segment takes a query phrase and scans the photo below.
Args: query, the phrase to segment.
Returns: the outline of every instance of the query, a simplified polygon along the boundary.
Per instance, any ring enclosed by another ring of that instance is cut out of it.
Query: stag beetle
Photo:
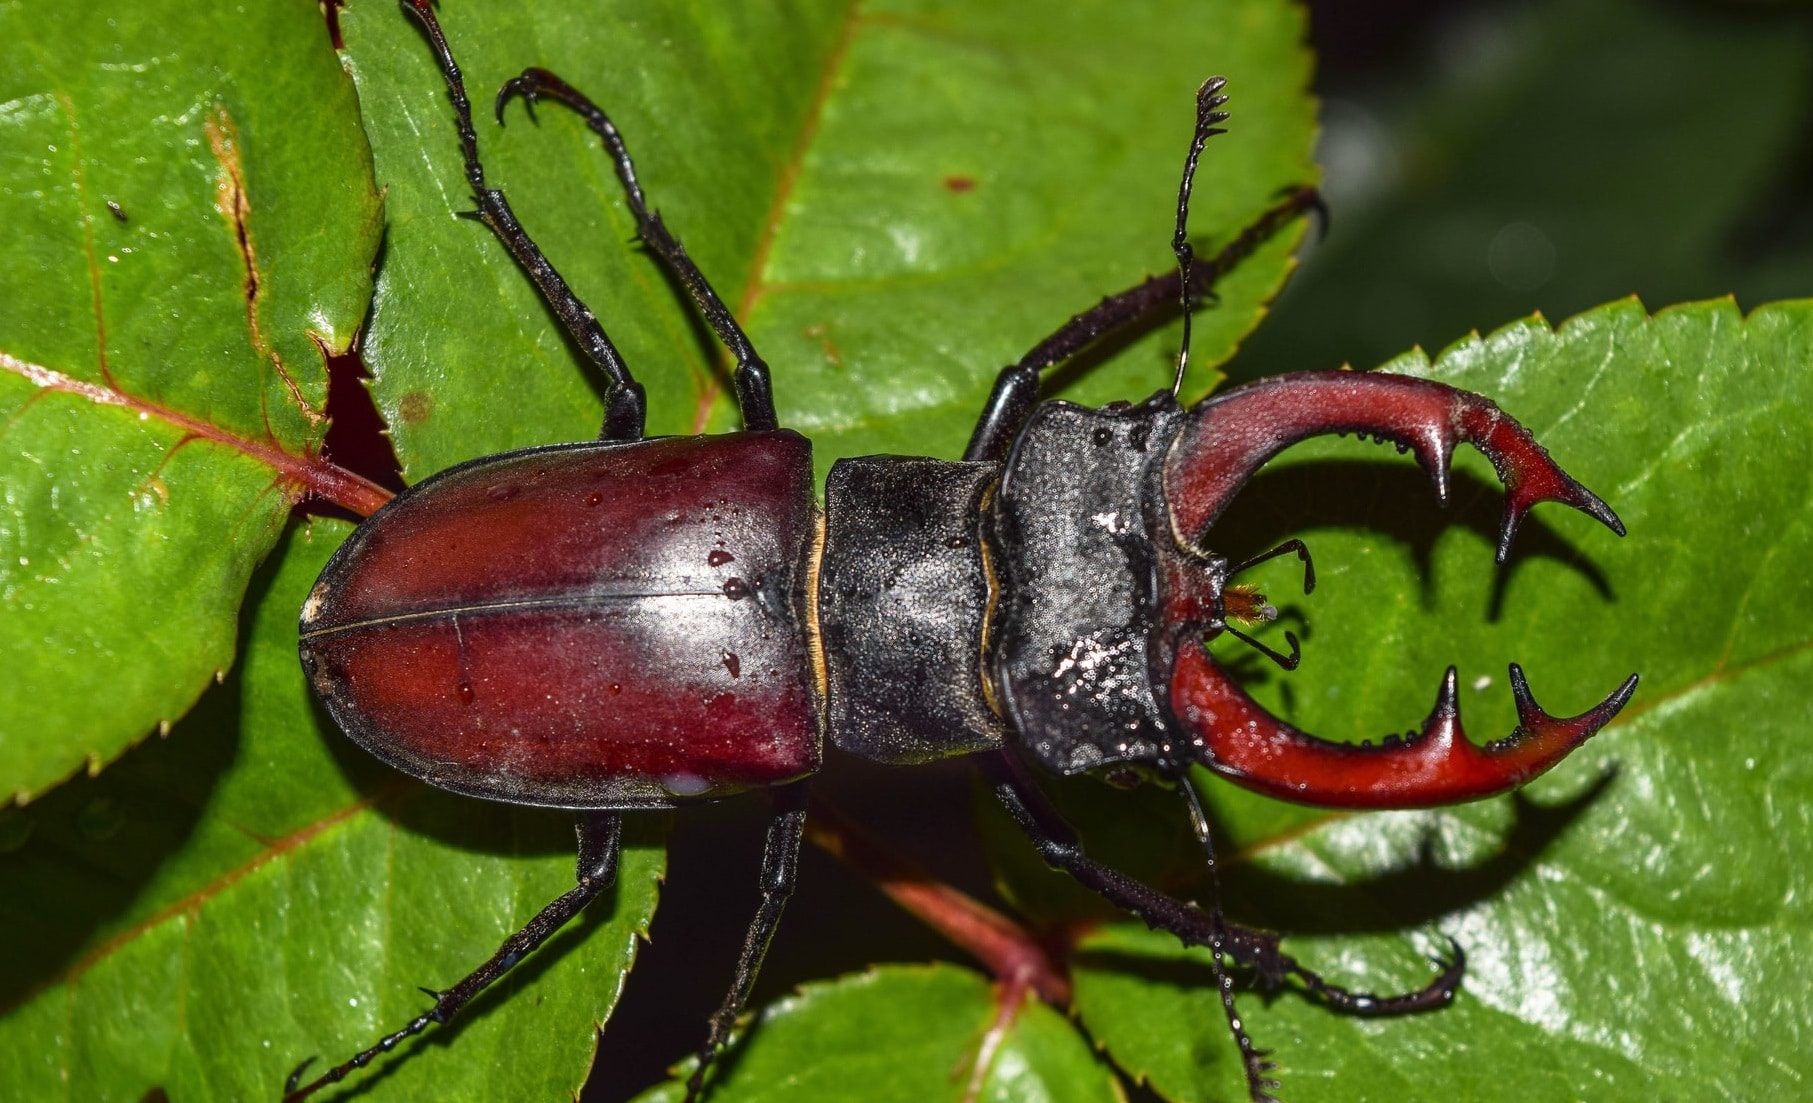
[[[1266,460],[1303,438],[1340,431],[1373,436],[1413,452],[1445,498],[1451,452],[1463,440],[1485,453],[1510,491],[1496,554],[1503,561],[1519,521],[1538,501],[1562,501],[1623,534],[1614,511],[1558,467],[1525,429],[1486,398],[1422,379],[1344,371],[1270,377],[1185,408],[1179,403],[1192,301],[1266,236],[1317,203],[1313,190],[1294,189],[1218,255],[1198,265],[1184,234],[1192,181],[1204,144],[1227,118],[1220,77],[1201,86],[1175,214],[1176,275],[1152,278],[1076,316],[998,377],[962,461],[882,455],[838,461],[816,508],[809,441],[777,424],[767,364],[645,197],[621,135],[600,107],[550,72],[532,68],[503,85],[494,107],[550,100],[578,113],[603,142],[647,244],[731,352],[743,433],[644,439],[644,394],[590,310],[573,294],[484,175],[463,79],[428,0],[403,0],[427,36],[452,99],[477,216],[506,246],[608,385],[602,439],[487,456],[435,475],[397,497],[357,529],[327,565],[301,611],[300,658],[313,688],[348,737],[407,774],[459,794],[579,812],[577,882],[410,1023],[304,1086],[299,1067],[286,1082],[287,1099],[302,1099],[459,1010],[606,889],[615,875],[622,813],[773,790],[758,909],[687,1088],[691,1101],[741,1009],[794,882],[808,785],[826,745],[888,765],[978,755],[999,798],[1047,861],[1125,910],[1189,943],[1208,947],[1253,1100],[1271,1099],[1273,1066],[1248,1038],[1235,1009],[1229,966],[1251,969],[1263,984],[1294,978],[1332,1007],[1360,1015],[1424,1010],[1450,1002],[1463,972],[1459,945],[1424,989],[1391,997],[1352,992],[1330,983],[1281,952],[1278,935],[1237,925],[1092,861],[1041,791],[1029,763],[1060,775],[1135,769],[1176,782],[1193,763],[1267,795],[1316,805],[1367,808],[1435,806],[1503,793],[1549,768],[1613,718],[1635,691],[1635,675],[1592,710],[1567,720],[1545,714],[1511,666],[1520,725],[1508,738],[1480,748],[1462,734],[1452,667],[1420,732],[1376,747],[1329,743],[1297,730],[1259,707],[1203,646],[1226,632],[1291,668],[1296,662],[1243,632],[1268,616],[1263,597],[1231,580],[1258,561],[1296,553],[1313,588],[1313,564],[1300,540],[1239,564],[1210,552],[1203,540],[1234,494]],[[1185,334],[1172,385],[1142,402],[1095,408],[1036,398],[1041,373],[1105,334],[1178,301]],[[1192,786],[1179,783],[1211,871],[1214,851]]]

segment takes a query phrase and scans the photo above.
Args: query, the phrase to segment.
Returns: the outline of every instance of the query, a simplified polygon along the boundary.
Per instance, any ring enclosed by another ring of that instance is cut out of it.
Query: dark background
[[[1635,293],[1650,307],[1733,293],[1742,307],[1813,292],[1813,14],[1805,5],[1565,0],[1544,3],[1320,0],[1309,4],[1324,125],[1319,156],[1333,221],[1326,238],[1304,249],[1302,271],[1229,369],[1235,380],[1286,370],[1374,366],[1419,343],[1432,354],[1475,328],[1489,329],[1539,309],[1554,323],[1603,302]],[[668,879],[652,934],[602,1041],[586,1103],[629,1100],[695,1046],[727,983],[755,899],[764,809],[759,798],[691,810],[674,822]],[[758,1007],[805,981],[860,970],[877,961],[968,960],[846,868],[808,846],[796,894],[752,1001]],[[832,802],[944,879],[997,906],[974,826],[975,790],[963,764],[895,772],[835,759],[820,786]]]

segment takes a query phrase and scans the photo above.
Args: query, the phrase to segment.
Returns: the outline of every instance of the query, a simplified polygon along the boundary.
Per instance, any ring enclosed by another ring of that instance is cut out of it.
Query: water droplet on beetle
[[[727,551],[720,548],[710,552],[708,556],[708,562],[710,566],[717,567],[734,561],[734,556]]]
[[[734,653],[724,650],[722,657],[723,664],[732,678],[736,679],[740,677],[740,657]]]
[[[469,706],[475,702],[475,693],[469,681],[463,679],[456,684],[457,695],[462,704]]]
[[[621,685],[615,682],[609,684],[608,691],[611,695],[615,696],[620,694],[622,689]]]
[[[749,585],[739,577],[732,577],[723,584],[723,592],[733,600],[739,600],[748,596],[751,591]]]
[[[588,495],[585,501],[588,507],[597,507],[603,500],[603,494],[595,492]]]

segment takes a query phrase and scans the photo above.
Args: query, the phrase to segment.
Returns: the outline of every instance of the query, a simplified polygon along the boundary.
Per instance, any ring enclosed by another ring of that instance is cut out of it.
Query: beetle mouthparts
[[[1387,738],[1379,745],[1333,743],[1305,733],[1264,711],[1203,648],[1197,647],[1181,651],[1172,683],[1172,707],[1179,721],[1194,736],[1199,762],[1242,786],[1270,796],[1318,806],[1374,809],[1428,807],[1484,798],[1510,790],[1545,772],[1613,719],[1630,699],[1639,681],[1634,674],[1591,710],[1569,718],[1552,717],[1537,704],[1518,664],[1508,668],[1520,722],[1509,736],[1481,747],[1467,740],[1460,718],[1455,667],[1447,668],[1434,708],[1417,732]]]

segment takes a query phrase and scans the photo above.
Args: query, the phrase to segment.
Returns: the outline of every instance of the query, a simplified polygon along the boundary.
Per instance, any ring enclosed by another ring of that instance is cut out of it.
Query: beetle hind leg
[[[796,783],[776,793],[763,854],[761,878],[762,901],[747,932],[731,987],[710,1021],[706,1039],[698,1051],[696,1065],[687,1082],[685,1103],[694,1103],[705,1094],[707,1073],[746,1003],[769,944],[797,880],[798,860],[804,834],[806,783]]]
[[[547,905],[520,930],[508,937],[485,963],[445,991],[421,989],[435,999],[432,1007],[371,1046],[303,1086],[298,1084],[314,1058],[305,1060],[291,1072],[284,1085],[283,1103],[296,1103],[339,1081],[433,1025],[445,1024],[485,988],[512,969],[615,882],[621,839],[621,814],[596,812],[583,815],[578,824],[578,854],[575,886]]]

